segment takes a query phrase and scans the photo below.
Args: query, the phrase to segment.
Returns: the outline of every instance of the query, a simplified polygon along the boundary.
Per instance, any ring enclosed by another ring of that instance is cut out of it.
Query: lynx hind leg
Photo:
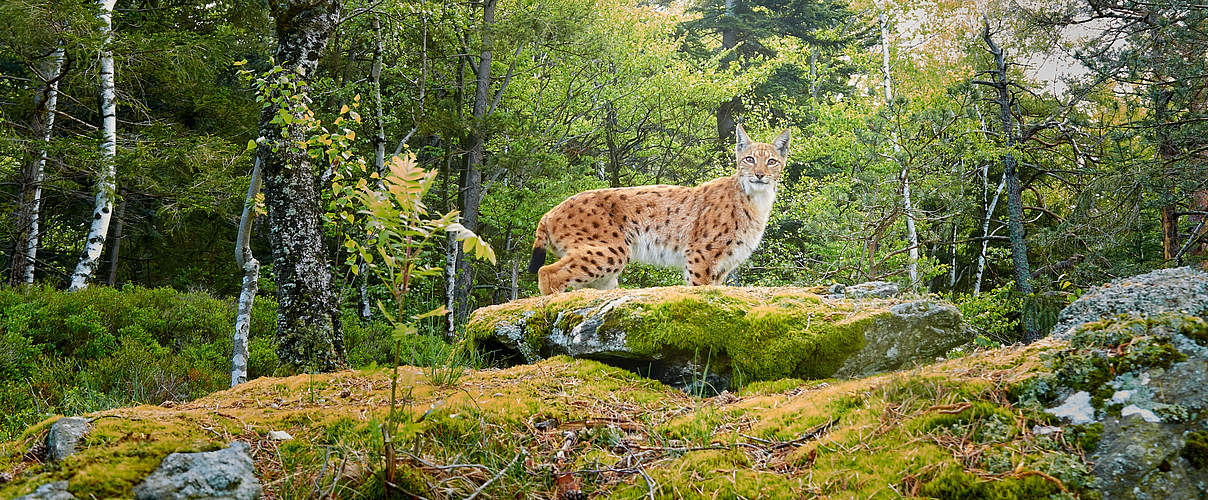
[[[616,276],[624,266],[613,253],[590,248],[570,251],[555,263],[542,267],[538,272],[539,285],[542,293],[546,295],[587,286],[603,289],[616,288]],[[612,265],[606,261],[606,254],[614,257]]]
[[[588,284],[587,286],[593,288],[601,290],[611,290],[619,287],[618,278],[619,273],[611,273]]]

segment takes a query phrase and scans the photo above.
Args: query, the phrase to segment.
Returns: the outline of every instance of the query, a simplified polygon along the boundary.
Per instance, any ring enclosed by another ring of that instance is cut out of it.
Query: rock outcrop
[[[1082,324],[1070,334],[1069,343],[1049,359],[1051,374],[1032,379],[1020,386],[1021,405],[1047,405],[1046,411],[1066,423],[1065,433],[1089,433],[1098,436],[1090,458],[1094,480],[1092,486],[1111,499],[1208,498],[1208,385],[1203,382],[1208,369],[1208,323],[1201,318],[1175,313],[1146,316],[1129,316]]]
[[[1057,323],[1051,330],[1053,337],[1068,338],[1079,325],[1123,314],[1130,315],[1152,315],[1168,312],[1178,312],[1194,315],[1208,314],[1208,272],[1197,270],[1190,267],[1157,270],[1149,273],[1114,280],[1089,291],[1061,311]]]
[[[60,461],[77,451],[77,447],[90,427],[89,419],[82,417],[67,417],[54,421],[47,436],[47,457],[52,461]]]
[[[724,390],[735,376],[750,381],[796,378],[856,377],[932,360],[973,337],[955,306],[932,300],[905,302],[878,299],[848,300],[819,296],[811,290],[788,288],[671,287],[663,288],[600,291],[590,290],[524,299],[475,311],[466,330],[478,345],[526,362],[558,355],[597,360],[692,390],[705,383],[715,390]]]
[[[255,500],[262,496],[262,487],[256,476],[248,445],[242,442],[233,442],[230,447],[218,451],[191,453],[174,453],[167,456],[158,468],[133,490],[136,500],[180,500],[200,498],[219,498],[235,500]]]

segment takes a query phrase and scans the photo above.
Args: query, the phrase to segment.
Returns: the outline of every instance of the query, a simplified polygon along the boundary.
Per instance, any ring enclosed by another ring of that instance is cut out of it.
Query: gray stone
[[[1165,269],[1126,278],[1117,279],[1091,290],[1062,310],[1055,325],[1051,331],[1053,336],[1066,339],[1082,324],[1123,314],[1153,315],[1165,312],[1181,312],[1199,316],[1208,313],[1208,273],[1188,267]]]
[[[833,376],[856,378],[880,372],[908,367],[921,362],[931,362],[951,349],[970,342],[975,334],[964,322],[959,309],[952,305],[928,300],[921,300],[894,305],[889,308],[890,314],[877,318],[864,329],[864,346],[846,359]]]
[[[843,289],[842,294],[847,298],[863,298],[867,297],[882,298],[887,298],[895,296],[900,293],[899,287],[896,283],[883,281],[872,281],[849,286]]]
[[[1096,412],[1092,407],[1089,413],[1103,427],[1097,446],[1088,458],[1092,465],[1093,487],[1103,493],[1104,499],[1130,499],[1143,500],[1208,498],[1208,468],[1198,468],[1181,455],[1189,432],[1208,430],[1208,384],[1204,384],[1204,374],[1208,372],[1208,348],[1183,334],[1187,327],[1195,329],[1199,321],[1174,313],[1150,316],[1148,321],[1138,322],[1132,317],[1124,318],[1104,329],[1118,328],[1136,336],[1131,342],[1147,342],[1146,338],[1168,343],[1188,357],[1165,368],[1158,366],[1118,374],[1106,384],[1114,391]],[[1085,331],[1077,335],[1088,336],[1097,332]],[[1085,411],[1089,404],[1080,404]]]
[[[75,500],[78,498],[67,491],[68,485],[68,481],[59,481],[44,484],[35,489],[32,493],[17,498],[14,500]]]
[[[1057,407],[1046,409],[1046,412],[1060,418],[1066,419],[1072,423],[1078,425],[1092,423],[1095,419],[1095,409],[1091,403],[1091,397],[1089,393],[1084,391],[1079,391],[1067,397],[1063,403]]]
[[[47,436],[48,458],[52,461],[59,461],[64,459],[77,451],[77,447],[83,437],[90,429],[89,419],[81,417],[66,417],[59,419],[53,423]]]
[[[253,500],[262,497],[262,487],[256,476],[248,445],[242,442],[233,442],[229,448],[210,452],[188,453],[174,453],[167,456],[156,470],[134,488],[135,497],[140,500],[229,499],[234,500]]]

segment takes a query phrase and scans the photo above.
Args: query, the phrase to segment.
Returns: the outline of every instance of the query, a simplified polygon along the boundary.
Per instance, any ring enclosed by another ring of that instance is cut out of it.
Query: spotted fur
[[[788,129],[770,143],[753,143],[740,126],[736,129],[736,173],[695,187],[655,185],[585,191],[571,197],[544,214],[537,227],[530,272],[537,272],[542,295],[584,287],[616,289],[618,276],[631,261],[684,269],[685,282],[691,285],[722,284],[729,274],[750,256],[762,238],[788,151],[790,136]],[[543,266],[547,249],[560,260]]]

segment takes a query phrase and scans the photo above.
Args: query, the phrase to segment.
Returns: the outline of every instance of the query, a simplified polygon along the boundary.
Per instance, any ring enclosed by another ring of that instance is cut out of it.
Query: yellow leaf
[[[437,308],[422,314],[415,316],[415,319],[422,319],[430,317],[440,316],[447,315],[449,312],[443,304]]]
[[[341,114],[342,115],[347,113],[351,110],[350,109],[347,105],[343,105],[339,112],[339,114]]]

